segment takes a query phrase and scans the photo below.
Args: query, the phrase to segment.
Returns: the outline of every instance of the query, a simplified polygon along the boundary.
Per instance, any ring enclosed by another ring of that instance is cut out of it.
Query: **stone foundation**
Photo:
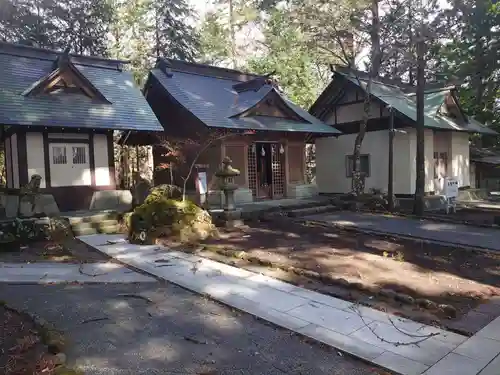
[[[131,192],[128,190],[106,190],[104,191],[98,191],[94,192],[89,209],[92,211],[96,210],[99,211],[110,210],[122,212],[129,212],[132,208],[132,204],[133,198]]]
[[[313,197],[317,195],[318,195],[318,190],[316,185],[314,184],[296,184],[292,185],[289,185],[287,191],[287,197],[289,198],[300,199]]]
[[[238,188],[234,193],[234,197],[236,206],[243,204],[249,203],[253,203],[253,199],[252,190],[245,188]],[[207,198],[208,202],[210,206],[221,207],[224,203],[224,195],[222,191],[217,190],[215,191],[209,191]]]

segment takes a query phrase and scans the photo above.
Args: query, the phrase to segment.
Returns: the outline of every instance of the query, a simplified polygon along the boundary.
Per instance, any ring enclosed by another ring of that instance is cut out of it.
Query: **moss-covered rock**
[[[153,197],[149,196],[144,203],[136,208],[133,213],[125,217],[128,231],[129,241],[136,243],[154,243],[156,238],[173,236],[181,240],[190,242],[208,238],[216,233],[216,229],[209,213],[190,201],[180,201],[172,199],[166,199],[154,195]]]
[[[166,184],[162,184],[152,188],[149,194],[145,199],[144,203],[150,203],[157,200],[164,199],[169,199],[180,200],[182,197],[182,192],[181,188],[175,185]]]

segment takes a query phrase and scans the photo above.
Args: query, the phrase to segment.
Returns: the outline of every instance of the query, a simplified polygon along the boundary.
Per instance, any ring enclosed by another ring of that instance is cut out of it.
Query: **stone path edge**
[[[91,246],[92,248],[119,263],[131,269],[146,275],[153,277],[162,283],[169,283],[195,294],[217,304],[221,305],[244,314],[252,316],[254,319],[263,323],[281,330],[291,332],[295,335],[301,337],[309,342],[319,345],[330,350],[333,350],[348,356],[351,358],[358,360],[375,368],[390,372],[386,375],[399,375],[401,374],[387,367],[381,365],[355,354],[342,349],[337,348],[316,338],[282,326],[278,324],[245,311],[243,307],[239,307],[233,306],[228,303],[215,298],[206,293],[197,292],[176,282],[159,277],[148,271],[143,270],[137,267],[130,265],[124,261],[118,260],[99,250],[98,248]]]
[[[154,274],[134,266],[129,264],[125,262],[112,257],[105,253],[101,251],[97,248],[86,243],[79,238],[75,237],[76,239],[87,246],[93,251],[103,254],[110,260],[127,268],[135,272],[152,277],[156,280],[161,283],[166,283],[166,280],[155,275]],[[107,244],[102,244],[105,245]]]
[[[382,231],[364,229],[359,227],[326,222],[303,218],[305,219],[295,219],[294,222],[302,224],[306,224],[308,223],[320,226],[348,231],[350,232],[359,233],[377,236],[386,236],[416,242],[426,242],[424,243],[448,247],[452,247],[455,249],[479,251],[496,255],[498,255],[498,251],[492,250],[488,248],[480,246],[468,246],[461,244],[452,242],[433,240],[419,236],[405,235]]]
[[[469,221],[451,218],[443,217],[435,215],[429,215],[428,213],[424,213],[425,216],[419,217],[414,214],[401,212],[373,211],[362,209],[361,208],[360,212],[370,214],[376,214],[385,216],[389,215],[390,216],[406,218],[410,219],[427,221],[434,222],[443,222],[447,223],[463,225],[472,227],[494,229],[500,229],[499,225],[491,224],[484,224],[471,222]],[[338,210],[341,212],[346,210]],[[500,209],[499,212],[500,215]]]
[[[323,347],[333,350],[340,355],[346,355],[368,364],[375,369],[380,369],[394,375],[399,375],[402,373],[380,362],[379,358],[383,355],[374,357],[376,358],[363,357],[363,354],[359,354],[355,351],[349,351],[349,344],[345,345],[345,349],[332,344],[328,338],[322,339],[321,334],[319,338],[312,332],[310,336],[307,332],[301,332],[297,329],[291,328],[272,321],[247,311],[244,306],[242,307],[224,301],[215,296],[212,296],[205,292],[201,292],[184,285],[179,281],[172,280],[159,277],[160,280],[177,286],[192,293],[203,297],[220,305],[228,307],[234,311],[238,311],[250,315],[254,318],[278,329],[292,332],[293,334],[303,338],[308,342],[318,344]],[[104,251],[102,251],[99,247],[107,246],[108,244],[101,244],[99,245],[90,245],[97,251],[101,252],[108,257],[115,259]],[[409,361],[416,362],[403,355],[395,354]],[[150,271],[142,270],[143,273],[154,276]],[[117,262],[129,265],[125,261],[117,260]],[[384,352],[383,354],[390,353],[383,348]],[[129,268],[138,269],[134,265]],[[108,243],[111,245],[117,244],[115,243]],[[313,326],[316,325],[312,323],[309,325]],[[213,262],[220,263],[216,261],[210,260]],[[429,370],[432,366],[426,368]],[[157,247],[163,247],[159,245]]]

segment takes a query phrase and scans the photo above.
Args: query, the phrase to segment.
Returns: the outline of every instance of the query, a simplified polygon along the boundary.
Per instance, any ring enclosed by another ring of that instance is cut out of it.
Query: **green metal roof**
[[[425,127],[436,129],[461,131],[465,132],[497,135],[497,133],[472,118],[467,118],[467,123],[463,124],[459,124],[449,117],[439,113],[439,109],[444,103],[446,97],[450,92],[450,88],[442,88],[444,89],[426,93],[424,97],[424,113]],[[416,104],[416,95],[405,93],[402,89],[394,85],[389,85],[376,81],[372,81],[371,90],[372,95],[405,116],[411,120],[416,122],[417,117]],[[358,78],[339,72],[337,72],[356,85],[366,91],[368,81],[364,78]]]

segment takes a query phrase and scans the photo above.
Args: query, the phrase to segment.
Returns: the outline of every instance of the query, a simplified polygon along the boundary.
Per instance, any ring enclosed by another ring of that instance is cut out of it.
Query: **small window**
[[[85,164],[87,163],[86,156],[86,148],[82,146],[75,146],[77,147],[72,147],[73,157],[73,164]]]
[[[365,177],[369,177],[370,175],[370,155],[366,154],[362,155],[360,155],[360,171]],[[352,177],[352,173],[354,168],[353,157],[352,155],[348,155],[346,158],[346,176],[348,177]]]
[[[62,146],[53,146],[52,151],[53,149],[53,164],[56,165],[67,164],[67,162],[66,147]]]

